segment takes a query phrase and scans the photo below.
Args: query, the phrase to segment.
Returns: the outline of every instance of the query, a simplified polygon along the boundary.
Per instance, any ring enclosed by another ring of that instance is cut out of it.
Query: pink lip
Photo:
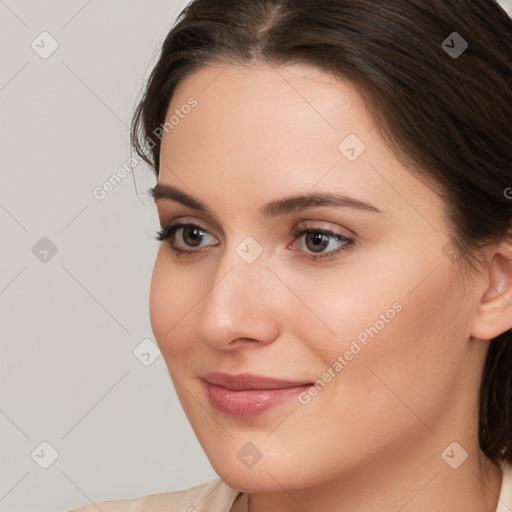
[[[313,383],[309,381],[290,381],[271,378],[247,373],[235,375],[217,372],[212,372],[201,377],[205,382],[210,402],[216,409],[223,413],[234,416],[246,417],[256,415],[293,398],[310,387]]]

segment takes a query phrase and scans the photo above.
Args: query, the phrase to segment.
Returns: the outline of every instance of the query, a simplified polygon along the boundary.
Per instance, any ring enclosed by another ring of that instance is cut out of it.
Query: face
[[[469,340],[471,316],[478,298],[469,285],[463,294],[455,284],[462,272],[446,250],[451,235],[439,197],[400,163],[382,139],[374,122],[353,85],[312,68],[294,65],[280,67],[219,65],[200,69],[183,81],[172,99],[166,119],[178,110],[173,126],[163,135],[158,186],[172,186],[183,194],[160,194],[156,202],[161,226],[180,225],[160,245],[151,282],[150,314],[153,330],[185,412],[215,471],[231,486],[251,492],[309,487],[357,472],[359,467],[397,467],[411,449],[427,460],[438,460],[443,449],[458,436],[450,415],[454,402],[474,405],[474,388],[482,355]],[[221,372],[222,381],[206,384],[211,372]],[[249,378],[253,375],[286,382],[280,383]],[[197,204],[184,201],[188,194]]]

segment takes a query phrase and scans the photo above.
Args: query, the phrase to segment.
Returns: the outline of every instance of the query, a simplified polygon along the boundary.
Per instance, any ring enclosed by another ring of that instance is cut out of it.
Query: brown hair
[[[490,242],[498,241],[506,235],[512,216],[512,200],[506,192],[512,184],[512,20],[494,0],[307,0],[194,0],[187,5],[166,37],[159,59],[150,76],[145,91],[132,120],[131,136],[134,149],[153,169],[158,178],[160,139],[154,135],[163,124],[173,93],[182,80],[202,66],[218,63],[235,63],[243,65],[260,62],[278,65],[300,63],[314,66],[323,71],[348,80],[355,85],[375,118],[382,135],[400,160],[443,197],[447,217],[452,224],[452,242],[461,262],[475,268],[481,249]],[[508,330],[490,342],[480,388],[479,439],[481,450],[495,463],[512,460],[512,331]],[[469,44],[461,55],[450,54],[449,49],[456,46],[455,31]]]

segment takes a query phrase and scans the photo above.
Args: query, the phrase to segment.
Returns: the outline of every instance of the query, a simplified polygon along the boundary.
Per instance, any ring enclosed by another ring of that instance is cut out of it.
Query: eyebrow
[[[351,196],[322,192],[314,192],[307,194],[299,194],[271,201],[259,208],[260,214],[264,217],[272,217],[304,210],[311,208],[323,206],[340,207],[345,207],[380,213],[385,213],[371,204]],[[175,201],[185,206],[213,216],[215,216],[207,205],[177,188],[171,185],[159,183],[155,187],[150,188],[148,192],[155,202],[163,200]]]

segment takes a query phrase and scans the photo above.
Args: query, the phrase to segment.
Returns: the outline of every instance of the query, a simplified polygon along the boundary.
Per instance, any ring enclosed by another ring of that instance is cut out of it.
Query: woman
[[[102,511],[367,511],[503,512],[512,508],[512,21],[493,0],[238,0],[196,0],[188,5],[168,35],[133,120],[132,137],[138,153],[152,166],[159,181],[152,191],[162,229],[151,286],[150,307],[152,327],[186,414],[219,479],[190,489],[97,504]],[[94,504],[79,511],[97,510]]]

